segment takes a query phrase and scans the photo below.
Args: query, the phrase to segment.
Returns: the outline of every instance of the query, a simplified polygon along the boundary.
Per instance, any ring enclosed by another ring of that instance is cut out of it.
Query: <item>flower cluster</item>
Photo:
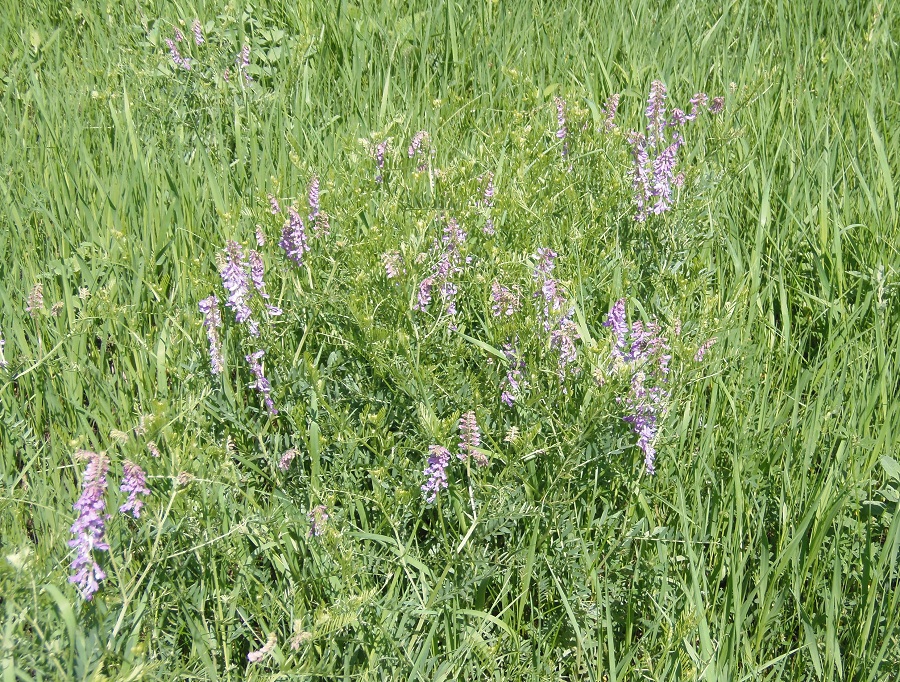
[[[717,341],[716,337],[712,337],[702,344],[698,349],[694,357],[694,362],[702,362],[706,354],[712,347]]]
[[[385,156],[389,146],[389,140],[385,140],[370,147],[370,152],[376,164],[377,170],[375,178],[375,182],[379,184],[383,182],[383,174],[385,162]]]
[[[220,272],[223,285],[229,295],[225,304],[235,312],[235,320],[239,323],[247,323],[254,336],[258,335],[258,327],[252,319],[252,312],[248,303],[249,289],[249,283],[247,271],[248,265],[244,258],[243,250],[237,242],[230,240],[226,243],[224,264]]]
[[[308,534],[309,537],[320,536],[324,533],[325,527],[329,517],[325,506],[320,504],[310,510],[307,516],[310,526]]]
[[[222,325],[221,315],[218,303],[218,299],[214,294],[202,300],[197,304],[201,312],[204,316],[203,324],[205,328],[209,344],[209,351],[211,366],[211,370],[213,374],[220,374],[224,368],[224,363],[222,355],[222,348],[218,330]]]
[[[297,456],[297,452],[295,448],[290,448],[281,455],[278,466],[281,471],[287,471],[289,468],[292,462]]]
[[[620,94],[612,94],[601,109],[604,116],[604,129],[607,133],[613,131],[616,127],[614,120],[620,101]]]
[[[240,53],[234,62],[238,65],[238,70],[242,73],[246,84],[252,83],[253,79],[249,72],[250,60],[250,45],[243,45]]]
[[[503,315],[509,317],[521,308],[521,301],[518,292],[512,290],[500,284],[495,280],[491,287],[492,313],[494,317],[499,317]]]
[[[274,650],[277,643],[277,636],[275,632],[271,632],[268,636],[265,644],[258,650],[250,652],[247,657],[250,663],[255,663],[259,662],[270,655]]]
[[[696,119],[707,106],[709,99],[705,93],[697,93],[690,101],[692,108],[689,114],[675,107],[667,120],[666,113],[667,87],[660,81],[655,79],[651,85],[645,114],[648,120],[645,133],[633,131],[629,134],[628,141],[632,148],[633,164],[631,175],[636,209],[635,220],[642,223],[651,213],[659,215],[672,207],[672,185],[679,187],[685,183],[683,174],[675,174],[678,150],[685,144],[682,134],[676,130],[669,135],[667,129],[680,127]],[[718,96],[707,109],[715,115],[724,109],[724,99]]]
[[[36,317],[39,311],[44,309],[43,283],[37,281],[32,288],[27,299],[27,304],[25,309],[33,319]]]
[[[327,236],[330,232],[330,225],[328,217],[326,213],[320,210],[319,199],[319,190],[320,184],[317,176],[313,176],[308,187],[308,201],[310,209],[309,220],[313,227],[315,234]]]
[[[568,143],[566,139],[568,132],[566,121],[566,103],[564,99],[558,96],[554,98],[557,115],[557,125],[556,138],[563,142],[561,153],[562,158],[568,156]]]
[[[191,66],[190,61],[181,55],[177,47],[176,42],[177,41],[180,42],[179,36],[181,32],[176,29],[176,41],[169,39],[165,39],[165,42],[168,48],[173,64],[177,67],[179,67],[185,70],[190,70]]]
[[[488,462],[487,458],[480,448],[481,443],[480,436],[480,432],[475,413],[474,411],[468,411],[462,415],[459,421],[459,428],[460,436],[458,459],[465,461],[471,458],[480,466],[487,466]]]
[[[506,376],[501,387],[501,402],[508,407],[512,407],[528,384],[524,378],[525,362],[520,356],[516,348],[512,344],[506,343],[503,348],[503,353],[509,363]]]
[[[495,187],[493,183],[494,173],[487,173],[487,181],[483,193],[483,199],[475,204],[483,207],[487,215],[483,229],[484,234],[492,237],[495,233],[495,229],[491,209],[494,204]]]
[[[436,445],[431,445],[429,448],[429,455],[423,474],[426,478],[426,482],[420,487],[427,503],[434,502],[441,490],[448,488],[448,481],[446,469],[450,461],[450,453],[446,448]]]
[[[120,492],[127,492],[128,496],[127,501],[118,509],[122,514],[131,512],[134,518],[139,518],[141,509],[144,504],[139,495],[145,496],[150,494],[150,490],[146,485],[146,478],[145,473],[140,466],[126,459],[124,465],[124,476],[123,481],[120,487]]]
[[[401,255],[398,251],[394,250],[386,252],[381,255],[381,259],[384,267],[387,279],[394,279],[398,278],[402,270],[402,259]]]
[[[467,237],[466,232],[462,229],[454,218],[448,218],[444,228],[442,238],[439,242],[436,240],[432,250],[438,254],[437,260],[432,267],[432,274],[420,282],[418,292],[418,299],[414,309],[421,311],[426,310],[431,303],[433,287],[438,286],[439,295],[444,305],[445,313],[452,318],[456,315],[455,295],[459,292],[453,277],[461,272],[464,259],[461,252],[461,248]],[[455,330],[455,324],[451,322],[450,328]],[[465,262],[470,261],[466,257]]]
[[[82,479],[82,494],[73,507],[80,514],[69,530],[75,537],[67,543],[76,550],[76,555],[71,564],[72,574],[68,580],[77,586],[82,597],[90,601],[99,588],[99,584],[106,576],[93,555],[93,550],[108,551],[109,546],[104,539],[106,521],[108,517],[105,513],[106,504],[105,493],[107,486],[106,476],[110,462],[105,454],[81,451],[75,454],[77,459],[88,460]]]
[[[557,253],[549,248],[538,248],[536,256],[537,260],[532,276],[539,286],[539,290],[533,294],[543,307],[542,315],[544,330],[550,332],[555,325],[557,316],[566,301],[559,292],[558,281],[552,277]]]
[[[250,384],[250,388],[254,389],[262,396],[266,408],[270,414],[274,416],[278,413],[271,398],[271,385],[269,381],[265,376],[260,361],[266,352],[261,349],[245,356],[246,363],[247,362],[254,377],[254,381]]]
[[[416,158],[418,162],[416,167],[417,172],[424,172],[427,167],[427,157],[424,146],[426,144],[430,145],[431,138],[428,132],[424,130],[420,130],[412,137],[408,150],[408,157],[411,159]]]
[[[281,239],[278,245],[285,251],[285,255],[299,267],[303,265],[303,254],[310,250],[308,243],[304,224],[300,215],[292,206],[288,211],[289,216],[283,227]]]
[[[195,18],[191,25],[191,29],[194,36],[195,44],[198,46],[205,42],[202,30],[202,26],[199,20]]]
[[[664,387],[669,371],[668,364],[671,358],[667,339],[661,335],[659,325],[654,322],[646,325],[639,321],[634,322],[629,330],[625,317],[625,301],[621,298],[612,308],[604,324],[614,332],[614,343],[611,353],[613,362],[611,372],[621,367],[627,368],[631,373],[629,392],[616,400],[624,406],[626,414],[622,419],[630,424],[634,433],[638,435],[637,445],[644,453],[646,471],[650,474],[655,473],[655,442],[658,432],[658,419],[666,409],[669,393]]]

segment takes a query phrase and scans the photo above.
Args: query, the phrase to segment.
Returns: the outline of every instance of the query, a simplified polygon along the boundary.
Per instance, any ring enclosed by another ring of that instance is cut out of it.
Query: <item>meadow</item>
[[[900,218],[900,5],[883,1],[792,3],[775,0],[593,2],[368,0],[227,2],[2,0],[0,12],[0,680],[650,680],[892,680],[900,678]]]

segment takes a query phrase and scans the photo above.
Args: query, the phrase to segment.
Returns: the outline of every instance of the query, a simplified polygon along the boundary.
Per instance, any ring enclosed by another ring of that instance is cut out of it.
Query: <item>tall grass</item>
[[[897,185],[900,180],[900,12],[890,3],[695,2],[563,3],[346,2],[191,4],[168,3],[51,5],[26,0],[1,3],[0,327],[9,366],[0,372],[0,587],[2,680],[98,679],[525,679],[888,680],[900,676],[900,526],[898,242]],[[719,340],[704,363],[684,363],[661,434],[656,477],[641,475],[641,455],[617,411],[614,382],[593,383],[591,368],[605,368],[610,332],[600,324],[618,297],[627,296],[631,319],[684,320],[683,354],[711,335]],[[624,135],[598,133],[599,108],[610,93],[623,92],[618,122],[622,131],[641,126],[647,87],[659,77],[682,106],[696,90],[726,95],[727,112],[690,130],[684,154],[691,178],[674,212],[635,225]],[[268,419],[242,365],[248,339],[225,312],[226,373],[211,378],[197,302],[219,288],[216,258],[228,238],[250,244],[257,222],[268,231],[267,277],[285,314],[264,337],[280,416]],[[107,580],[94,600],[85,603],[67,581],[81,447],[139,461],[148,471],[153,494],[140,520],[110,518]],[[560,251],[559,272],[576,304],[583,374],[569,394],[560,392],[553,358],[520,326],[493,323],[486,293],[494,276],[529,286],[531,253],[544,245]],[[413,310],[416,254],[429,248],[443,210],[465,212],[478,269],[468,272],[459,332]],[[289,268],[274,246],[281,223],[267,213],[267,194],[302,201],[311,175],[319,174],[334,234],[316,243],[307,269]],[[476,408],[493,464],[487,472],[460,472],[436,505],[425,505],[419,490],[428,444],[453,445],[457,417]],[[533,396],[509,412],[497,403],[501,359],[490,353],[518,332],[535,363]],[[172,69],[163,40],[197,15],[208,37],[191,72]],[[470,202],[484,173],[495,172],[497,237],[483,240]],[[413,173],[404,145],[419,128],[431,132],[439,175]],[[555,95],[567,98],[571,121],[589,122],[564,160],[555,137]],[[390,139],[395,143],[382,184],[360,139]],[[401,249],[411,270],[399,283],[385,279],[379,256]],[[244,43],[252,46],[254,85],[242,87],[232,60]],[[326,533],[310,538],[307,512],[322,503],[330,513]],[[46,309],[32,318],[24,308],[34,283],[43,283]],[[270,658],[247,665],[272,631],[279,641]],[[286,473],[276,464],[290,446],[301,454]],[[216,64],[216,77],[201,76],[202,60]]]

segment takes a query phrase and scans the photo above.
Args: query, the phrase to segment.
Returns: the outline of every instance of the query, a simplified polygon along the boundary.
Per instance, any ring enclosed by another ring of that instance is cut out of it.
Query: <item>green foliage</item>
[[[0,371],[0,669],[3,681],[67,679],[527,679],[888,680],[900,676],[900,540],[898,239],[897,184],[900,173],[900,12],[890,3],[824,3],[813,13],[799,3],[596,3],[318,2],[209,5],[54,3],[2,2],[0,73],[0,325],[8,366]],[[601,323],[619,297],[627,298],[630,319],[659,320],[674,347],[670,408],[662,422],[656,476],[648,477],[619,403],[628,379],[608,375],[611,334]],[[642,126],[647,88],[656,77],[666,82],[673,105],[685,107],[696,90],[725,95],[726,111],[687,127],[681,165],[687,176],[673,212],[634,223],[626,131]],[[226,372],[212,377],[197,302],[214,292],[224,300],[216,259],[229,238],[254,247],[257,225],[266,235],[266,282],[274,303],[284,309],[256,341],[223,308]],[[109,452],[109,552],[96,553],[109,577],[89,603],[66,581],[83,448]],[[578,374],[562,384],[534,299],[533,256],[543,246],[560,253],[556,272],[578,326]],[[468,232],[454,331],[436,301],[426,312],[412,308],[448,214]],[[303,268],[290,265],[277,246],[283,218],[269,213],[268,194],[306,214],[306,187],[317,174],[332,233],[313,239]],[[420,489],[429,444],[455,448],[458,417],[475,409],[490,467],[451,462],[449,488],[427,505]],[[119,515],[121,466],[126,457],[146,468],[152,495],[138,520]],[[516,338],[527,364],[528,389],[512,409],[499,403],[503,344]],[[279,415],[265,414],[243,357],[260,346]],[[493,280],[520,290],[523,309],[507,319],[491,316]],[[421,172],[405,147],[418,129],[429,130],[434,151]],[[478,204],[488,172],[495,178],[494,237],[481,232],[488,210]],[[600,106],[614,92],[623,93],[615,132],[603,132]],[[568,101],[568,157],[555,136],[557,94]],[[177,25],[190,71],[173,66],[165,42]],[[310,536],[309,511],[321,503],[330,515],[321,536]],[[386,279],[381,255],[396,250],[402,257],[402,276]],[[391,140],[381,184],[369,146]],[[46,306],[31,316],[25,309],[30,289],[41,282]],[[252,46],[249,84],[234,62],[244,44]],[[247,664],[272,632],[278,641],[269,658]],[[694,351],[710,336],[719,340],[702,363],[692,362]],[[197,15],[207,42],[194,46],[189,28]],[[278,460],[292,446],[299,454],[284,472]]]

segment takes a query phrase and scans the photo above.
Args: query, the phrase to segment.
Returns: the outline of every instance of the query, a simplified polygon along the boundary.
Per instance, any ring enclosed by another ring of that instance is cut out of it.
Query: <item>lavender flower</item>
[[[483,233],[488,236],[493,236],[495,233],[495,228],[493,220],[490,216],[486,220],[484,225],[482,229]]]
[[[272,215],[277,215],[281,210],[279,203],[276,197],[272,194],[268,194],[268,199],[270,207],[270,211]]]
[[[319,178],[314,175],[310,182],[308,190],[308,201],[311,213],[310,217],[311,222],[315,216],[319,214]]]
[[[665,102],[667,95],[666,87],[660,80],[654,80],[651,84],[647,107],[645,113],[648,119],[647,132],[647,143],[650,148],[654,150],[663,142],[666,122],[666,109]]]
[[[714,97],[709,107],[709,112],[714,115],[721,113],[724,109],[724,97]]]
[[[580,371],[578,367],[568,367],[577,361],[577,353],[574,341],[580,338],[576,326],[570,317],[571,312],[561,320],[559,326],[551,332],[550,346],[558,351],[558,371],[561,381],[565,379],[567,371],[576,375]]]
[[[303,262],[303,254],[310,250],[308,244],[304,225],[302,219],[297,211],[292,206],[289,210],[289,217],[284,226],[279,244],[285,252],[287,257],[291,260],[298,266],[302,266]]]
[[[620,100],[620,94],[614,94],[609,97],[601,110],[605,116],[604,129],[606,132],[610,132],[616,128],[614,120]]]
[[[557,139],[561,140],[565,140],[567,136],[566,118],[565,111],[566,104],[565,100],[560,97],[555,97],[554,100],[557,111],[557,118],[558,128],[556,134]],[[567,142],[564,142],[561,154],[564,157],[568,155],[568,146]]]
[[[676,133],[673,137],[673,142],[661,152],[653,162],[653,180],[651,194],[657,198],[657,202],[653,208],[653,212],[658,215],[670,208],[671,192],[671,184],[677,159],[677,153],[683,142],[682,136]]]
[[[494,202],[493,201],[495,193],[495,188],[493,182],[494,173],[487,173],[487,183],[484,192],[484,205],[487,207],[492,207]]]
[[[255,235],[256,241],[258,246],[262,247],[266,245],[266,236],[263,228],[260,224],[256,226]]]
[[[264,374],[263,369],[259,361],[264,355],[264,351],[260,349],[251,354],[244,356],[255,379],[250,386],[263,396],[264,403],[269,413],[274,416],[278,413],[271,398],[271,384]]]
[[[448,480],[446,469],[449,464],[451,454],[446,448],[436,445],[431,445],[429,448],[429,455],[426,466],[423,473],[427,480],[421,487],[426,502],[430,503],[434,502],[441,490],[448,488]]]
[[[655,322],[647,325],[637,321],[628,329],[625,319],[625,307],[623,298],[614,305],[604,326],[611,327],[616,337],[616,342],[612,354],[614,362],[620,366],[630,367],[632,372],[629,393],[616,400],[624,405],[626,414],[623,419],[632,426],[633,432],[638,435],[637,445],[644,453],[646,471],[652,475],[655,470],[655,442],[658,431],[658,417],[664,412],[669,393],[662,387],[653,383],[665,383],[670,358],[667,341],[660,333],[659,327]]]
[[[174,41],[170,39],[165,39],[166,44],[169,49],[171,58],[175,66],[179,67],[185,70],[190,70],[191,68],[190,62],[181,55]]]
[[[191,29],[194,36],[195,44],[199,46],[205,42],[204,37],[202,31],[202,27],[199,19],[195,19],[192,23]]]
[[[538,260],[535,266],[533,273],[534,279],[541,279],[551,275],[555,266],[555,260],[559,254],[549,248],[538,248],[536,256]]]
[[[185,39],[183,34],[178,27],[174,27],[174,38],[176,42],[181,42]]]
[[[685,124],[689,120],[686,114],[680,109],[674,108],[671,114],[669,124],[671,126],[680,126]]]
[[[644,453],[646,471],[650,475],[655,474],[655,460],[656,456],[655,441],[658,434],[658,415],[662,412],[667,394],[659,388],[654,387],[648,388],[645,384],[646,374],[641,371],[633,373],[629,392],[623,401],[629,413],[623,419],[632,426],[634,433],[638,435],[637,445]]]
[[[269,296],[265,290],[264,275],[264,264],[261,256],[257,251],[250,249],[249,254],[250,278],[256,290],[263,299],[269,299]]]
[[[462,415],[459,421],[460,440],[458,458],[461,460],[466,460],[471,457],[480,466],[487,466],[488,460],[484,453],[480,451],[480,433],[476,418],[474,411],[468,411]]]
[[[385,269],[387,279],[394,279],[399,277],[402,269],[402,259],[401,255],[398,251],[394,250],[382,254],[381,259]]]
[[[603,326],[611,328],[615,336],[616,348],[613,352],[617,352],[621,353],[625,346],[628,329],[627,323],[625,317],[625,299],[623,298],[617,301],[611,309],[605,322],[603,322]]]
[[[243,73],[246,84],[252,83],[253,79],[248,71],[250,64],[250,45],[243,45],[240,53],[235,61],[238,65],[239,71]]]
[[[43,286],[41,282],[36,282],[32,288],[27,299],[27,304],[25,309],[33,319],[35,318],[40,310],[44,308]]]
[[[291,463],[295,458],[297,456],[297,452],[295,448],[291,448],[284,452],[279,461],[278,466],[281,471],[287,471],[289,468]]]
[[[687,116],[687,120],[694,121],[697,117],[707,105],[709,98],[705,93],[700,92],[695,94],[690,101],[691,106],[692,104],[691,113]]]
[[[521,304],[519,296],[512,290],[494,281],[491,288],[492,308],[492,313],[494,317],[499,317],[502,315],[511,316],[519,309]]]
[[[156,443],[152,441],[147,443],[147,448],[151,455],[155,458],[159,458],[161,455],[160,451]]]
[[[82,598],[89,601],[99,589],[99,582],[105,579],[106,575],[94,558],[93,550],[106,551],[110,548],[104,540],[105,522],[108,517],[104,512],[106,504],[105,493],[107,486],[106,476],[109,464],[108,458],[104,454],[82,451],[76,453],[76,459],[88,460],[82,479],[82,494],[73,507],[80,514],[69,530],[75,537],[68,542],[69,546],[76,549],[76,555],[71,564],[72,574],[68,580],[77,586]]]
[[[714,337],[712,337],[702,344],[698,349],[694,357],[694,362],[702,362],[706,354],[718,340]]]
[[[420,283],[417,296],[417,302],[414,307],[414,310],[423,311],[427,309],[431,302],[432,295],[432,291],[434,284],[434,279],[431,277],[427,277]]]
[[[218,330],[222,325],[221,315],[218,303],[218,298],[214,294],[201,301],[198,306],[204,317],[203,324],[205,328],[209,344],[209,352],[211,364],[211,370],[213,374],[219,374],[223,371],[224,365],[221,347],[221,341],[219,335]]]
[[[146,484],[146,478],[145,473],[140,466],[126,459],[124,465],[124,477],[120,489],[121,492],[127,492],[128,496],[127,501],[118,509],[122,514],[131,512],[134,518],[139,518],[141,509],[144,503],[138,495],[149,495],[150,491]]]
[[[509,363],[508,371],[502,385],[501,402],[511,408],[528,384],[524,378],[525,364],[524,360],[520,357],[516,348],[512,344],[506,343],[503,348],[504,355]]]
[[[675,187],[680,188],[684,186],[686,177],[683,171],[675,175],[673,179],[672,178],[672,183]]]
[[[256,663],[271,655],[272,652],[277,644],[277,636],[275,632],[271,632],[268,636],[265,644],[258,650],[248,653],[248,661],[251,663]]]
[[[376,183],[381,183],[383,180],[383,173],[385,162],[385,157],[388,147],[388,141],[385,140],[370,148],[378,170],[375,178]]]
[[[244,260],[243,250],[237,242],[230,240],[226,242],[225,255],[225,263],[220,273],[224,288],[230,293],[225,305],[234,311],[236,322],[243,323],[251,320],[252,312],[247,301],[249,293],[249,284],[246,270],[247,264]]]
[[[647,217],[647,207],[652,196],[652,169],[646,139],[643,134],[632,131],[628,139],[632,148],[633,164],[631,173],[635,204],[637,209],[634,220],[642,223]]]
[[[309,537],[317,536],[321,536],[324,532],[329,516],[324,505],[318,505],[308,512],[308,518],[310,525],[310,529],[308,533]]]
[[[314,215],[314,230],[317,235],[328,236],[330,233],[330,225],[328,216],[324,211],[320,211]]]
[[[413,136],[408,149],[408,154],[409,158],[419,157],[420,160],[416,170],[419,172],[423,172],[426,167],[426,162],[422,147],[423,143],[430,142],[430,136],[428,132],[424,130],[420,130]]]

